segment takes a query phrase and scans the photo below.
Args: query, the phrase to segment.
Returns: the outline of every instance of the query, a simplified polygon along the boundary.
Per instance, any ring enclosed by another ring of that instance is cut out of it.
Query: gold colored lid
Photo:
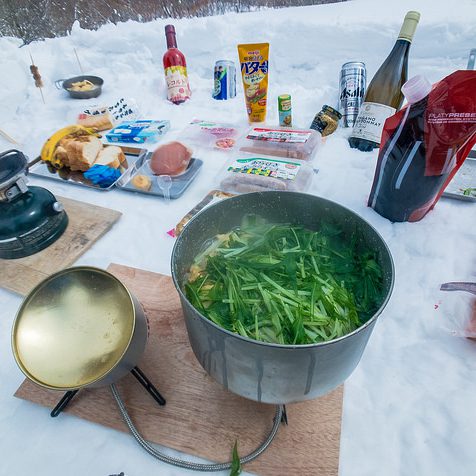
[[[74,267],[55,273],[36,286],[24,300],[18,312],[13,326],[12,339],[13,352],[17,363],[26,376],[36,383],[48,388],[62,390],[79,388],[98,381],[113,369],[127,350],[133,334],[135,325],[134,305],[127,289],[119,280],[109,273],[100,269],[89,267]]]
[[[416,11],[409,11],[406,15],[398,37],[398,39],[403,39],[411,42],[413,38],[415,32],[420,18],[420,13]]]

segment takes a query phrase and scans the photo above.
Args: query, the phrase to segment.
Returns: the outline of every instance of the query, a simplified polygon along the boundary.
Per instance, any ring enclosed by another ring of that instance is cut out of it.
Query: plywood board
[[[110,209],[62,197],[56,197],[64,206],[69,219],[67,228],[61,237],[47,248],[33,255],[24,258],[9,260],[0,259],[0,287],[25,295],[37,284],[51,274],[72,265],[81,255],[91,247],[93,243],[106,233],[121,216],[120,212]]]
[[[256,448],[270,430],[275,410],[273,405],[260,404],[234,395],[210,378],[198,363],[189,344],[178,296],[170,277],[118,265],[111,265],[108,269],[121,280],[140,300],[149,319],[150,335],[145,354],[139,366],[168,401],[164,407],[159,407],[130,374],[118,383],[118,389],[135,424],[147,440],[214,461],[223,462],[228,460],[234,441],[238,440],[240,455],[247,454]],[[288,426],[281,425],[276,438],[266,452],[253,462],[246,465],[245,470],[264,476],[289,475],[338,475],[338,469],[343,387],[319,399],[287,406]],[[81,390],[71,402],[66,411],[79,417],[123,431],[128,431],[121,417],[109,388]],[[48,391],[25,380],[15,396],[52,408],[62,396],[58,392]],[[45,424],[55,425],[55,421],[45,412]]]

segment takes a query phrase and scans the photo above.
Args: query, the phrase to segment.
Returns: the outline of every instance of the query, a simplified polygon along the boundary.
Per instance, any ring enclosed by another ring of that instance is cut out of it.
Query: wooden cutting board
[[[273,405],[260,404],[232,394],[210,378],[197,361],[189,344],[178,295],[170,277],[114,264],[107,268],[124,283],[141,301],[150,323],[150,336],[144,356],[139,366],[167,400],[165,407],[158,406],[150,396],[131,375],[125,377],[117,385],[132,419],[141,433],[147,440],[220,463],[229,460],[233,444],[237,439],[240,455],[248,454],[261,443],[270,430],[275,410]],[[257,460],[246,465],[244,469],[262,476],[319,475],[338,475],[338,469],[343,390],[342,386],[328,395],[313,401],[287,405],[288,427],[282,424],[273,443]],[[81,390],[71,402],[66,412],[91,421],[123,431],[127,430],[109,388]],[[52,408],[61,397],[61,393],[45,390],[25,380],[14,396]],[[55,425],[55,420],[45,411],[43,424]],[[136,451],[143,451],[138,445]]]
[[[67,228],[61,237],[47,248],[33,255],[23,258],[11,260],[0,259],[0,287],[25,295],[36,285],[51,274],[72,265],[81,255],[91,247],[93,243],[106,233],[121,216],[120,212],[110,209],[58,196],[57,199],[64,205],[69,221]]]

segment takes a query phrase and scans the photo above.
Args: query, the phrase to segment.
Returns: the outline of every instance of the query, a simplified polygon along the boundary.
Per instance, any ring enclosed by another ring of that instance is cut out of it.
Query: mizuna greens
[[[362,246],[356,236],[345,238],[338,228],[330,224],[322,224],[318,231],[312,231],[299,226],[280,224],[269,224],[249,216],[241,227],[222,235],[218,235],[193,262],[184,291],[192,305],[214,323],[230,331],[255,340],[272,343],[296,345],[310,344],[330,340],[352,332],[370,318],[380,305],[382,296],[382,271],[377,261],[375,252]]]

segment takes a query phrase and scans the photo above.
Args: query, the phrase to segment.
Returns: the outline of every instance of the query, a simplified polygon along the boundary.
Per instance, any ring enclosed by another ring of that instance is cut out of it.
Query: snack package
[[[186,143],[217,150],[230,151],[235,149],[242,133],[235,125],[195,119],[185,128],[179,138]]]
[[[450,292],[441,292],[441,298],[435,306],[435,310],[440,314],[440,318],[442,322],[442,328],[451,334],[457,337],[462,337],[476,339],[476,295],[467,292],[455,291]],[[447,283],[442,285],[442,290],[447,286],[451,286],[459,283]],[[476,283],[471,283],[474,289],[476,292]]]
[[[262,43],[258,44],[244,44],[238,45],[238,51],[243,83],[246,106],[249,122],[261,122],[265,121],[266,117],[269,65],[269,43]]]
[[[240,147],[240,151],[256,154],[265,154],[280,157],[293,158],[301,160],[311,160],[316,152],[321,142],[321,135],[318,131],[310,129],[269,128],[264,127],[254,127],[249,130]]]
[[[476,71],[457,71],[432,86],[422,77],[418,76],[408,81],[402,88],[408,102],[400,111],[386,120],[383,131],[377,165],[368,205],[373,208],[381,215],[395,222],[408,221],[412,222],[421,220],[434,206],[476,142]]]
[[[306,162],[294,159],[279,159],[275,157],[256,155],[245,155],[229,161],[225,169],[221,174],[219,187],[222,191],[235,194],[273,190],[284,191],[294,191],[305,192],[311,187],[314,172],[311,166]]]

